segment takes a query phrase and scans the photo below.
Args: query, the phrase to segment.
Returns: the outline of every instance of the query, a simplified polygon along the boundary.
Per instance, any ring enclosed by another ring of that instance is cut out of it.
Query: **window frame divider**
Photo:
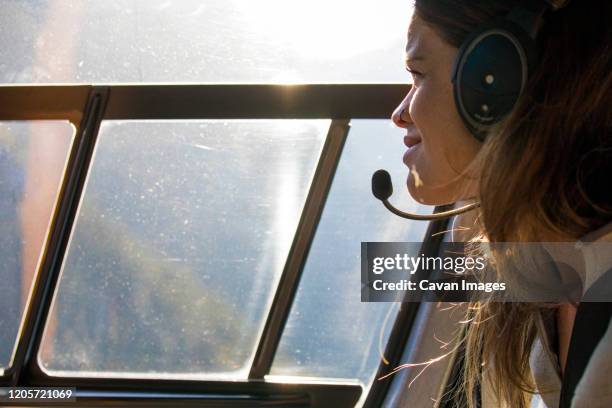
[[[249,375],[249,379],[262,379],[269,373],[298,288],[300,278],[324,208],[349,130],[349,120],[334,119],[330,124],[327,136],[310,186],[310,190],[306,199],[300,219],[282,274],[279,281],[253,361]]]
[[[10,386],[17,386],[24,383],[24,377],[38,365],[36,360],[45,325],[59,277],[62,262],[74,222],[96,142],[97,135],[109,93],[106,87],[92,87],[87,98],[87,103],[85,107],[73,141],[61,187],[50,225],[51,225],[31,290],[30,301],[26,308],[22,322],[12,363],[5,373],[9,378]]]

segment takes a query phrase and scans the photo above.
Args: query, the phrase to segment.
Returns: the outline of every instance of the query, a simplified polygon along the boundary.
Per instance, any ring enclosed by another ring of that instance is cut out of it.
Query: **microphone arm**
[[[387,209],[394,214],[400,217],[413,220],[437,220],[446,218],[466,212],[471,210],[480,206],[480,203],[476,202],[456,209],[450,210],[432,214],[418,214],[405,212],[398,209],[392,206],[387,199],[382,200],[382,202]]]
[[[391,205],[387,199],[393,194],[393,189],[390,174],[386,171],[381,169],[375,172],[372,177],[372,191],[374,196],[381,201],[388,210],[394,214],[400,217],[413,220],[434,220],[443,219],[469,211],[480,206],[479,202],[474,203],[455,209],[432,214],[418,214],[410,213],[399,210]]]

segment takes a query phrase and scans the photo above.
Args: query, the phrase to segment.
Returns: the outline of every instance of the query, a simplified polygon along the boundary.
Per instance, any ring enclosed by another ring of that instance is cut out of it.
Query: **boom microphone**
[[[443,219],[469,211],[480,206],[480,203],[476,202],[459,208],[433,214],[417,214],[405,212],[397,209],[390,204],[388,200],[393,193],[393,189],[390,175],[386,170],[380,169],[375,172],[372,177],[372,192],[375,197],[380,200],[388,210],[394,214],[403,218],[414,220],[434,220]]]

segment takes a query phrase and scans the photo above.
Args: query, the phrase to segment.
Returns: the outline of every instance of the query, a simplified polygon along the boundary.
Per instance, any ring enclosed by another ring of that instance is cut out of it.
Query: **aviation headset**
[[[486,22],[469,35],[459,49],[452,72],[453,93],[457,109],[467,128],[478,140],[483,141],[490,129],[501,121],[513,108],[517,102],[537,61],[536,37],[544,14],[549,10],[555,11],[566,6],[570,0],[523,0],[504,17],[494,19]]]

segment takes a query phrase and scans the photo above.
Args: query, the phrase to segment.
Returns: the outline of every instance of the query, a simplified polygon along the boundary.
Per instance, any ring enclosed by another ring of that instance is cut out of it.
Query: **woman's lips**
[[[407,134],[404,138],[404,144],[409,148],[421,142],[421,137],[417,135],[413,134]]]
[[[420,144],[422,140],[420,136],[413,134],[407,134],[404,138],[404,144],[408,147],[407,151],[403,154],[403,160],[404,164],[410,168],[412,164],[412,157]]]

